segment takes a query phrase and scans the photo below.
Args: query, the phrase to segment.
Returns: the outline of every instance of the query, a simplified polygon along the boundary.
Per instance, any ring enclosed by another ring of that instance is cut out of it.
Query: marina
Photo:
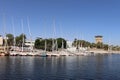
[[[49,51],[40,50],[26,51],[11,51],[5,52],[2,50],[0,54],[0,56],[39,56],[43,57],[52,56],[87,56],[101,54],[101,55],[105,55],[108,54],[106,55],[116,54],[120,54],[120,51],[110,51],[112,52],[101,50],[96,50],[84,51],[80,51],[74,50],[76,51],[70,51],[66,49],[64,50],[60,51],[62,50],[58,51],[48,52]]]
[[[0,0],[0,80],[120,80],[120,22],[120,0]]]

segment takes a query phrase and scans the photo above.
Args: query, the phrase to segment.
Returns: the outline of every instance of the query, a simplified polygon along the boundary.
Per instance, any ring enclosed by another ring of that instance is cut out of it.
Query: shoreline
[[[110,51],[98,49],[93,49],[95,50],[92,49],[90,50],[89,51],[89,52],[97,54],[99,53],[102,54],[112,54],[110,53],[115,54],[120,54],[120,51]]]
[[[2,51],[1,53],[0,51],[0,56],[80,56],[91,55],[102,54],[102,55],[106,54],[110,55],[108,54],[120,54],[120,51],[109,51],[101,49],[90,49],[84,52],[71,52],[66,50],[62,51],[48,52],[46,52],[42,51],[36,54],[37,53],[32,52],[31,54],[31,52],[25,53],[27,52],[19,53],[19,55],[16,51],[15,53],[11,55],[9,51],[8,53]],[[44,53],[46,54],[43,54]]]

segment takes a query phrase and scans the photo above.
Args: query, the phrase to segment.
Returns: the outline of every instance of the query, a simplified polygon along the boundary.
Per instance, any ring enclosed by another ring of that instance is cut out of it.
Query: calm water
[[[4,57],[0,57],[0,80],[120,80],[120,55],[114,55],[116,54],[107,56],[109,55],[87,56],[77,56],[59,57],[35,57],[26,56],[21,57],[19,56]]]

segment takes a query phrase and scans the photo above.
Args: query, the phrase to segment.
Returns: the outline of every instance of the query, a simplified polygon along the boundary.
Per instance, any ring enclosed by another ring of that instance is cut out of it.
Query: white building
[[[27,40],[26,39],[25,45],[28,46],[34,46],[35,41]]]
[[[3,44],[3,38],[0,34],[0,46],[4,45]]]
[[[72,46],[72,41],[67,41],[67,48],[73,47]]]

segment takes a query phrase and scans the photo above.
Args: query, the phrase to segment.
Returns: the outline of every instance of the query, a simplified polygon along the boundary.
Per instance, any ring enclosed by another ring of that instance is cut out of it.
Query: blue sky
[[[32,35],[33,39],[35,39],[37,37],[42,37],[46,38],[55,37],[63,37],[67,40],[74,40],[74,38],[84,39],[91,42],[94,42],[94,36],[97,35],[102,35],[104,38],[104,42],[107,43],[110,41],[111,44],[120,44],[120,0],[0,0],[0,34],[3,34],[4,30],[3,27],[4,25],[6,29],[5,30],[6,33],[13,33],[12,24],[12,17],[14,21],[15,31],[15,35],[18,35],[22,33],[21,20],[23,20],[24,33],[26,34],[29,39],[29,31],[27,25],[27,17],[29,17],[30,28]],[[55,25],[55,31],[53,36],[54,27]]]

